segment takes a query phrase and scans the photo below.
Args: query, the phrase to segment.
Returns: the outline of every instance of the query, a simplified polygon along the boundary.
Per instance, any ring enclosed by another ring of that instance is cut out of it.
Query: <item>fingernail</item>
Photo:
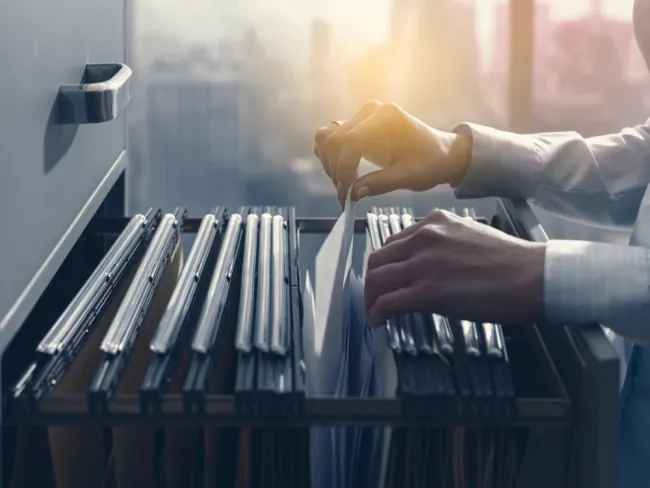
[[[356,193],[356,201],[360,201],[370,196],[370,188],[366,186],[364,186],[359,189]]]

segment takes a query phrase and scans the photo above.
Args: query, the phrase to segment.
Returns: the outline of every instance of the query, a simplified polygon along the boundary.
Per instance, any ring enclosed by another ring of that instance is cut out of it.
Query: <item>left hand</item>
[[[421,221],[390,237],[384,247],[370,255],[366,277],[365,296],[370,325],[379,325],[389,318],[409,312],[436,313],[454,318],[503,324],[531,323],[544,318],[544,301],[543,292],[545,245],[515,238],[484,224],[444,211],[436,210]]]

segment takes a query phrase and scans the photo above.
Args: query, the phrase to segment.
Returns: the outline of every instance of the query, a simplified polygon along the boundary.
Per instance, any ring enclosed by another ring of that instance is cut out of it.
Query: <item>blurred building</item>
[[[331,50],[331,28],[330,24],[322,20],[314,20],[311,25],[310,52],[310,72],[309,81],[314,84],[323,86],[326,85],[331,72],[330,60]]]
[[[580,19],[558,24],[552,32],[550,62],[543,83],[543,90],[538,90],[535,111],[535,130],[576,130],[586,136],[595,135],[618,130],[622,127],[645,120],[646,116],[641,87],[633,75],[635,60],[632,47],[635,43],[633,29],[630,23],[601,17],[597,9],[594,14]]]
[[[479,81],[479,50],[476,32],[476,11],[474,2],[453,0],[423,0],[405,5],[400,0],[393,0],[391,27],[391,41],[394,46],[396,59],[395,66],[404,71],[402,86],[405,96],[403,103],[408,110],[429,123],[447,128],[465,118],[488,123],[492,122],[490,110],[484,100]]]
[[[534,58],[534,82],[535,92],[544,88],[544,79],[548,71],[551,55],[552,32],[554,25],[551,17],[550,6],[547,2],[535,1],[533,54]],[[493,76],[504,86],[508,84],[510,65],[510,6],[506,3],[496,5],[494,9],[494,22],[491,71]]]
[[[586,136],[605,133],[644,120],[646,108],[643,92],[648,79],[644,74],[645,66],[639,59],[639,54],[630,22],[607,18],[602,15],[600,1],[593,2],[591,12],[581,18],[555,23],[551,17],[550,4],[538,1],[535,6],[534,59],[534,119],[532,125],[534,131],[576,130]],[[509,63],[509,10],[507,5],[497,5],[495,9],[495,33],[493,51],[494,55],[493,76],[507,87]]]
[[[327,121],[341,117],[342,86],[345,82],[345,74],[341,73],[340,65],[332,57],[332,25],[324,20],[315,20],[311,22],[310,37],[309,75],[307,81],[309,88],[309,94],[312,118],[312,124],[321,125]]]
[[[175,205],[184,205],[194,214],[207,211],[214,205],[239,202],[251,160],[249,152],[251,139],[248,107],[250,99],[243,62],[232,44],[222,44],[215,51],[202,47],[190,49],[178,60],[163,59],[153,63],[147,85],[148,98],[146,143],[148,152],[143,171],[149,184],[143,197],[152,204],[168,208]]]
[[[349,94],[351,102],[357,107],[361,106],[365,101],[374,99],[379,100],[392,100],[391,93],[390,76],[392,72],[391,57],[390,46],[385,44],[371,46],[360,56],[353,60],[349,68]]]

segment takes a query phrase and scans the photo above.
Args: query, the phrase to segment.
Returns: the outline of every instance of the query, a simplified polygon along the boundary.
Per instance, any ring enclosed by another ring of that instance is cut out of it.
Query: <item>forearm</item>
[[[615,134],[585,139],[573,132],[521,135],[472,124],[462,124],[454,130],[471,141],[471,159],[466,174],[454,190],[459,198],[479,198],[489,196],[517,199],[533,200],[548,211],[561,214],[570,218],[595,222],[601,225],[631,225],[634,221],[641,200],[650,180],[650,132],[646,124]]]
[[[619,335],[644,343],[650,342],[650,250],[640,247],[632,247],[577,241],[552,241],[547,244],[545,260],[544,294],[546,317],[549,322],[567,325],[590,323],[598,323],[608,326]]]

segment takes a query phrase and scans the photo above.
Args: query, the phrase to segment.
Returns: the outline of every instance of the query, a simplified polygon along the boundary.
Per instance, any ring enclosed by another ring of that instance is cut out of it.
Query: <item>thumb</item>
[[[355,181],[352,190],[352,198],[356,201],[360,200],[369,196],[375,196],[385,194],[396,190],[407,189],[410,185],[408,184],[409,178],[409,170],[399,165],[393,165],[381,170],[375,171],[365,175]]]

